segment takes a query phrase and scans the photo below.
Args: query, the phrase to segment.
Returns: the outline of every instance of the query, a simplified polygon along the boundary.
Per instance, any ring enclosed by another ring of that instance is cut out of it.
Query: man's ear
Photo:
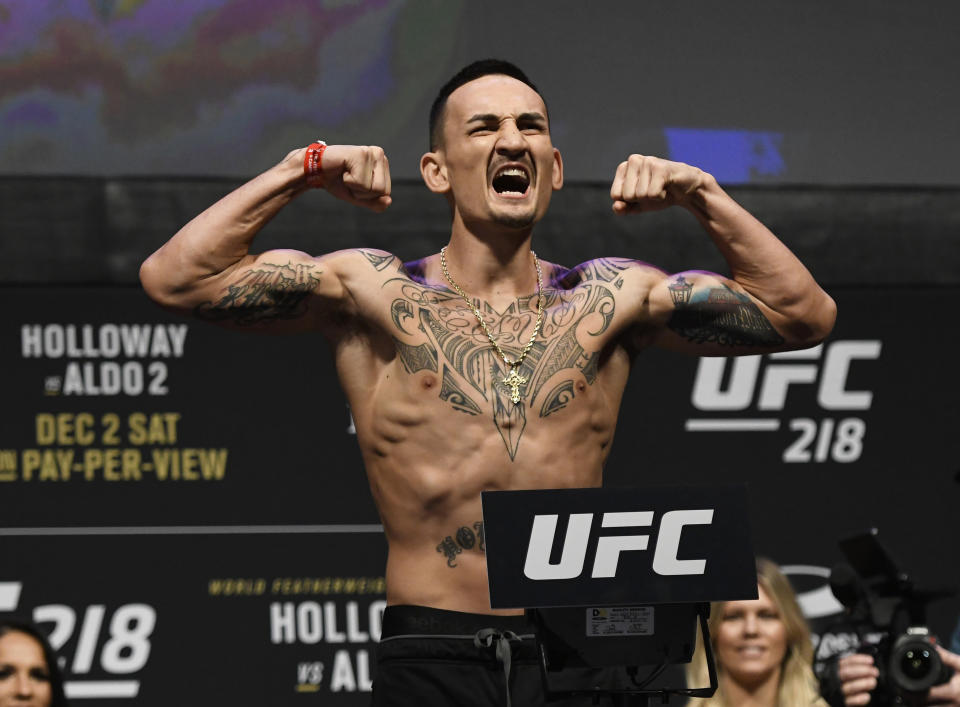
[[[552,184],[553,190],[558,190],[562,188],[563,184],[563,163],[561,155],[558,149],[554,148],[553,150],[554,162],[552,177]]]
[[[449,182],[446,175],[446,171],[438,152],[428,152],[421,157],[420,164],[420,169],[422,177],[426,185],[432,192],[440,194],[446,194],[450,188]]]

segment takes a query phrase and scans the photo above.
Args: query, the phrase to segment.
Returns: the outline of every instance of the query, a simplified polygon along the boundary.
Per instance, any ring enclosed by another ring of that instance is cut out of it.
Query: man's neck
[[[478,298],[489,302],[496,307],[497,303],[535,294],[537,289],[537,275],[531,249],[532,228],[510,230],[502,228],[485,228],[481,234],[455,224],[445,254],[448,270],[455,282],[472,298]],[[438,279],[446,280],[440,272]]]

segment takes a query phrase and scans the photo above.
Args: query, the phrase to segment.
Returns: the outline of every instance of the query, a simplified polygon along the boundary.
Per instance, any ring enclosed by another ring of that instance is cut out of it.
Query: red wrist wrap
[[[322,170],[322,156],[327,146],[325,142],[321,141],[317,141],[308,145],[304,158],[304,172],[308,186],[315,188],[320,188],[324,186]]]

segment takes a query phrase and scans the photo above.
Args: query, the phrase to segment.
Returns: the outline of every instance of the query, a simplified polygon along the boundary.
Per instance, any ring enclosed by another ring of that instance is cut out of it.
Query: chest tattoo
[[[609,281],[613,268],[608,266],[601,277],[594,277],[568,290],[547,289],[543,328],[515,374],[525,379],[520,403],[511,402],[511,390],[501,383],[510,371],[493,348],[469,307],[456,293],[445,289],[428,287],[404,278],[394,278],[383,285],[398,292],[390,307],[395,347],[404,370],[410,375],[425,370],[441,375],[439,397],[455,411],[476,417],[492,410],[492,420],[512,461],[516,456],[530,409],[544,418],[565,408],[575,398],[575,382],[581,377],[589,386],[596,382],[603,336],[614,316],[615,300]],[[516,357],[524,346],[536,321],[536,295],[515,300],[504,312],[496,312],[487,302],[475,301],[490,330],[507,355]]]

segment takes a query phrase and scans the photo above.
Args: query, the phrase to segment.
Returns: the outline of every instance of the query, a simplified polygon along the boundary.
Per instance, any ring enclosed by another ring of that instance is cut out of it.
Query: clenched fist
[[[388,160],[382,148],[375,146],[330,145],[323,151],[322,162],[323,188],[338,198],[353,204],[367,208],[377,212],[383,212],[391,203],[391,180]]]
[[[659,210],[674,205],[684,205],[691,194],[703,185],[708,175],[698,168],[679,162],[674,162],[651,156],[633,154],[618,166],[610,193],[613,200],[613,210],[620,214],[635,212]]]

